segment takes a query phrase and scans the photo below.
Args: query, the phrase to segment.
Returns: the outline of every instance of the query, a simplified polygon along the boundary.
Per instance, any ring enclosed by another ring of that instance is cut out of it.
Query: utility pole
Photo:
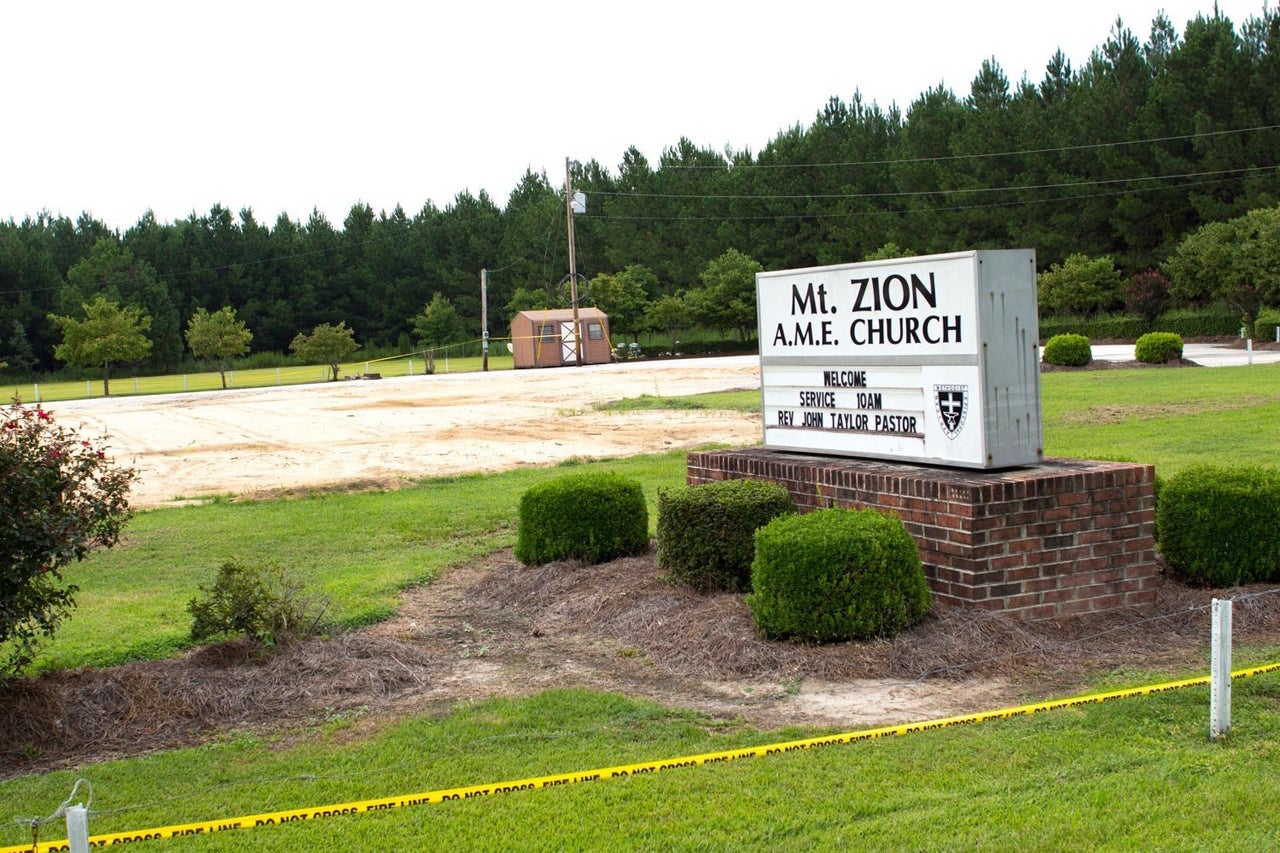
[[[487,320],[487,268],[482,268],[480,275],[482,328],[482,371],[488,371],[489,345],[489,332]]]
[[[583,363],[576,268],[576,254],[574,238],[574,222],[573,195],[570,158],[566,157],[566,167],[565,188],[568,235],[570,292],[573,316],[573,328],[576,364],[580,367]]]

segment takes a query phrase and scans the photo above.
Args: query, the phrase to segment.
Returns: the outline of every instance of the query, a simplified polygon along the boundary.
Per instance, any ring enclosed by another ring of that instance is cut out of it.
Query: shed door
[[[562,352],[561,359],[562,363],[568,364],[577,363],[577,341],[573,321],[561,322],[561,334]]]

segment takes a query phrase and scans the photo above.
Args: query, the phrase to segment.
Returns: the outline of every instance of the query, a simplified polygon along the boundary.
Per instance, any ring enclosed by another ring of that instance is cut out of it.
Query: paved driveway
[[[1234,348],[1220,344],[1193,344],[1184,345],[1184,358],[1201,365],[1210,367],[1270,363],[1280,362],[1280,349],[1253,350],[1252,356],[1243,348]],[[1093,345],[1092,352],[1094,359],[1108,361],[1122,361],[1135,359],[1133,344],[1126,345]]]

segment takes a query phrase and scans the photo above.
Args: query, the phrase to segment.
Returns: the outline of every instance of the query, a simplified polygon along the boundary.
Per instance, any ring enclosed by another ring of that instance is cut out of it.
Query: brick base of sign
[[[755,448],[689,453],[688,481],[691,485],[746,477],[785,485],[802,511],[833,507],[878,509],[896,514],[917,541],[934,598],[944,604],[975,606],[1027,620],[1061,617],[1154,603],[1158,571],[1154,551],[1154,466],[1079,460],[1048,460],[1033,467],[995,472],[957,470],[880,461],[797,454]]]

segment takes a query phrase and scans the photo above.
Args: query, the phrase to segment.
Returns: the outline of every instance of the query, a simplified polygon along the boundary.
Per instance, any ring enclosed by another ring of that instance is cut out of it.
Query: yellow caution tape
[[[918,722],[752,747],[575,772],[418,793],[394,797],[288,810],[94,836],[89,839],[90,847],[208,834],[227,830],[277,825],[337,816],[366,813],[594,781],[647,775],[662,771],[794,752],[1011,718],[1066,708],[1150,695],[1210,683],[1209,675],[1178,681]],[[70,850],[66,840],[0,848],[0,853],[40,853]],[[1234,671],[1233,680],[1280,670],[1280,662]]]

